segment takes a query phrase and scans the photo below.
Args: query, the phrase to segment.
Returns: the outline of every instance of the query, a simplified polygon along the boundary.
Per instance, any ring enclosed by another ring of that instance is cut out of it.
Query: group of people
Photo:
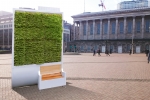
[[[97,52],[99,56],[101,56],[100,53],[101,53],[100,49],[96,50],[98,51],[96,52],[95,48],[93,51],[93,56],[97,55],[96,54]],[[110,53],[107,49],[105,52],[106,55],[109,56],[111,56],[109,55],[113,52],[112,51],[110,48]]]

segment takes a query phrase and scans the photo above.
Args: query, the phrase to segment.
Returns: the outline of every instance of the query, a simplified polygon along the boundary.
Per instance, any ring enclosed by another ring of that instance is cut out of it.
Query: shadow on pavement
[[[49,89],[41,90],[42,91],[38,90],[38,89],[37,85],[32,86],[28,87],[20,88],[19,87],[17,88],[12,89],[22,96],[28,100],[84,100],[82,99],[89,100],[102,100],[103,98],[102,94],[98,94],[91,91],[87,90],[72,86],[68,83],[67,84],[67,85],[63,87],[58,87]]]

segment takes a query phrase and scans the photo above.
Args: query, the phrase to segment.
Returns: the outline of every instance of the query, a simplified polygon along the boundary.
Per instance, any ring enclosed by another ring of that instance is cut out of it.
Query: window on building
[[[146,44],[145,49],[148,50],[149,50],[149,46],[150,45]]]
[[[90,24],[90,35],[93,35],[93,24]]]
[[[107,34],[108,28],[108,23],[104,23],[104,34]]]
[[[98,23],[97,26],[97,34],[100,34],[100,23]]]
[[[147,33],[150,32],[150,20],[146,20],[146,31]]]
[[[131,48],[131,45],[129,43],[127,46],[127,51],[128,53]]]
[[[97,50],[98,50],[98,45],[95,45],[94,49]]]
[[[112,22],[112,34],[115,34],[116,23],[114,22]]]
[[[120,33],[123,33],[124,31],[124,23],[122,22],[121,21],[119,27],[120,25]]]
[[[110,49],[111,49],[113,53],[114,50],[114,46],[112,45],[110,45]]]
[[[83,24],[83,34],[86,35],[86,24]]]
[[[128,30],[128,33],[132,33],[132,29],[133,25],[132,27],[132,21],[129,21],[128,24],[128,28],[127,26]]]
[[[137,33],[140,33],[141,22],[139,21],[137,21],[136,24],[136,29]]]
[[[88,47],[88,51],[92,50],[91,49],[89,45]]]
[[[83,50],[83,45],[81,45],[81,50]]]

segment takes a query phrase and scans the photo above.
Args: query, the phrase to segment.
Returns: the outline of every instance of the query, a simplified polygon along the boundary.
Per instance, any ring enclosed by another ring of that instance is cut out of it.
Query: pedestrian
[[[131,55],[131,48],[129,51],[129,55]]]
[[[109,55],[110,57],[109,53],[108,49],[107,51],[106,49],[106,55],[108,56]]]
[[[110,54],[112,54],[112,49],[110,49]]]
[[[100,53],[101,52],[99,48],[97,52],[99,56],[101,56]]]
[[[93,55],[94,57],[96,52],[94,48],[93,53]]]
[[[148,58],[149,51],[147,48],[147,56]]]
[[[150,51],[148,54],[148,64],[150,60]]]

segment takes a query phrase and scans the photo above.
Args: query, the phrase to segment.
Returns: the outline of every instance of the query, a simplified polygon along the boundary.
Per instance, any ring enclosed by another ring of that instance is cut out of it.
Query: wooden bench
[[[49,80],[58,78],[62,78],[63,77],[61,71],[61,65],[51,65],[47,66],[41,66],[40,69],[41,78],[43,78],[40,80],[44,81],[45,80]]]

